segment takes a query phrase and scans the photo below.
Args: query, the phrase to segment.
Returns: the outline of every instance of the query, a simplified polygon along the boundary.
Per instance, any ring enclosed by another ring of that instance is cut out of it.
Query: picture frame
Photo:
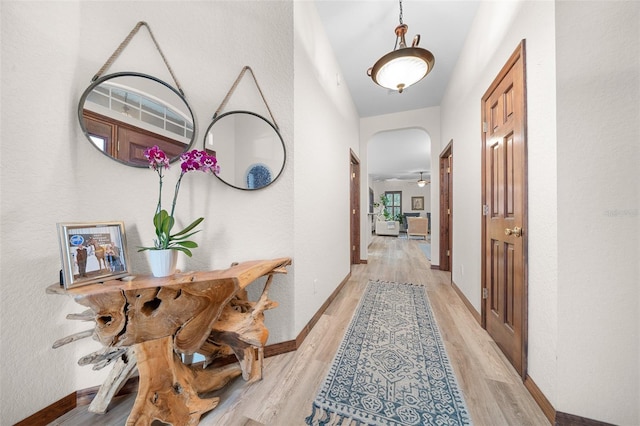
[[[424,210],[424,196],[412,196],[411,198],[411,202],[412,210]]]
[[[130,275],[124,223],[120,221],[98,222],[58,223],[57,228],[61,253],[62,269],[62,283],[66,289],[122,277]]]

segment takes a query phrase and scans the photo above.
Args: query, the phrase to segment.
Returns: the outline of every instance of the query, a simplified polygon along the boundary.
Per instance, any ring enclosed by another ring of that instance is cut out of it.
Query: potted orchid
[[[164,173],[169,167],[169,158],[157,145],[147,149],[144,154],[149,162],[149,167],[159,175],[159,192],[158,201],[153,220],[156,236],[153,247],[140,247],[138,252],[149,250],[150,258],[157,257],[153,252],[163,251],[170,258],[159,262],[164,264],[169,262],[168,269],[174,269],[163,272],[154,270],[154,261],[152,260],[152,271],[155,276],[164,276],[172,274],[174,270],[178,252],[182,252],[191,258],[192,254],[191,249],[198,247],[197,243],[188,239],[199,231],[194,229],[203,221],[203,217],[198,218],[185,228],[177,232],[172,231],[175,224],[174,214],[181,182],[185,174],[195,170],[218,175],[220,170],[215,156],[209,155],[206,151],[194,150],[186,152],[181,155],[181,172],[176,184],[170,213],[162,207],[162,192]]]

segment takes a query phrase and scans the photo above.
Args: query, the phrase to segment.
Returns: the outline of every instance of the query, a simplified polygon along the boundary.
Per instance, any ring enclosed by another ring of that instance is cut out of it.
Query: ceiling
[[[360,117],[368,117],[440,105],[445,90],[479,4],[477,0],[468,1],[460,0],[402,0],[403,22],[408,26],[407,43],[411,43],[415,34],[420,34],[421,40],[419,46],[432,52],[435,57],[435,65],[432,71],[421,81],[399,93],[377,86],[365,72],[382,56],[393,50],[395,43],[394,29],[399,23],[400,6],[398,0],[315,0],[315,4],[341,69],[344,82],[348,87]],[[375,180],[401,179],[418,180],[420,171],[430,171],[431,165],[429,135],[414,129],[379,133],[368,145],[368,173]]]

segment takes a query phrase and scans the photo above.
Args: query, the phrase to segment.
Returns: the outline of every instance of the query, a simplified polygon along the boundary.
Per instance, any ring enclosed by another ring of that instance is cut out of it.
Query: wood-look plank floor
[[[368,264],[353,266],[351,278],[318,322],[297,351],[265,359],[263,381],[248,385],[239,378],[217,394],[221,399],[219,406],[201,418],[200,425],[247,426],[289,426],[304,425],[304,420],[319,389],[368,280],[374,279],[424,284],[447,351],[462,390],[474,425],[549,425],[548,420],[525,388],[520,378],[485,331],[480,327],[452,288],[449,273],[433,270],[418,245],[421,241],[375,236],[369,248]],[[89,414],[86,406],[77,408],[55,421],[51,425],[125,425],[127,416],[133,404],[134,394],[115,399],[106,415]]]

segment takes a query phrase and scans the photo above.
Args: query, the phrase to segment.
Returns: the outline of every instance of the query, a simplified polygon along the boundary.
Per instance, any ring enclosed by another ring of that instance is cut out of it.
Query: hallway
[[[549,425],[548,421],[527,390],[519,377],[484,330],[480,327],[451,287],[449,273],[433,270],[417,244],[421,241],[375,236],[369,248],[368,264],[354,265],[350,279],[297,351],[265,359],[263,380],[248,386],[240,378],[219,393],[221,400],[218,407],[203,417],[199,425],[216,425],[233,426],[248,425],[291,426],[304,425],[304,419],[310,412],[312,402],[318,391],[366,284],[369,279],[418,283],[426,286],[431,305],[474,425],[478,426],[521,425]],[[124,425],[133,401],[133,395],[117,398],[106,415],[95,415],[87,412],[87,407],[79,407],[51,424],[56,425]]]

